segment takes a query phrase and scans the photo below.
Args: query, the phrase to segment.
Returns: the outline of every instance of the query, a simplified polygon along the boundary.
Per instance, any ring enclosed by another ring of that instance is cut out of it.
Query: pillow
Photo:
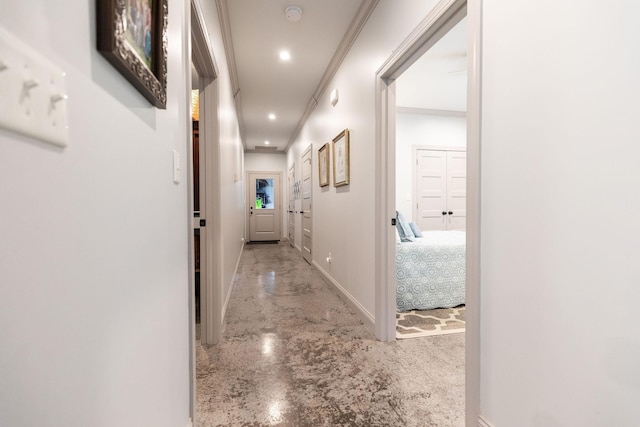
[[[396,231],[395,236],[396,234],[396,243],[401,243],[401,240],[399,232],[397,226],[395,230]]]
[[[408,223],[400,212],[396,211],[396,225],[402,242],[413,241],[415,236]]]
[[[418,225],[413,222],[410,222],[409,225],[413,233],[416,238],[420,238],[424,236],[423,235]]]

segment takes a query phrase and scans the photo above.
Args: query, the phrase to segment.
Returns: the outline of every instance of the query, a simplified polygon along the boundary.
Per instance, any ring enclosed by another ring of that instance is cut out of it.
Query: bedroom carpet
[[[424,337],[465,332],[465,306],[457,306],[459,307],[427,310],[422,311],[416,310],[396,314],[396,338],[400,339]]]
[[[442,426],[464,426],[464,334],[436,336],[419,340],[399,340],[389,343],[378,342],[354,313],[326,284],[315,269],[305,262],[299,252],[282,242],[276,245],[251,245],[245,247],[228,304],[222,341],[216,345],[196,344],[197,385],[196,422],[198,426]]]

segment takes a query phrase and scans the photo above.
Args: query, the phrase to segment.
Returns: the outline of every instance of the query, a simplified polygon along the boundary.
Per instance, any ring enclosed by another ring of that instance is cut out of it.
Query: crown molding
[[[245,133],[244,123],[241,105],[241,97],[236,64],[235,54],[232,36],[231,25],[227,0],[216,0],[216,5],[219,17],[219,21],[221,26],[222,38],[230,77],[232,92],[235,103],[235,107],[238,120],[240,137],[244,148],[247,149],[246,142],[244,137]]]
[[[430,115],[444,116],[459,117],[466,117],[467,113],[463,111],[441,110],[435,109],[431,109],[408,107],[396,107],[396,112],[399,113],[409,114]]]
[[[320,98],[342,63],[379,1],[380,0],[363,0],[357,12],[345,33],[321,79],[296,127],[290,137],[284,151],[287,152],[297,137],[316,106]]]

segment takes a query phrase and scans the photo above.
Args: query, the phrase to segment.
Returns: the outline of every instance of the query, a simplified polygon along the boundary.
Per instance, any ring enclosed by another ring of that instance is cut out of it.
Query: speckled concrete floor
[[[226,327],[222,342],[214,346],[204,346],[197,342],[197,426],[439,426],[464,426],[464,333],[384,343],[377,341],[354,314],[323,281],[317,272],[302,259],[299,253],[284,243],[275,245],[249,245],[245,247],[226,317]]]

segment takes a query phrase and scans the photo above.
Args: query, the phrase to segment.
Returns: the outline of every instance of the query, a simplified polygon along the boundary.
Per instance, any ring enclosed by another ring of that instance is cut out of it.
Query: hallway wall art
[[[167,64],[167,34],[168,0],[97,0],[96,16],[97,20],[97,50],[153,105],[162,109],[166,109]]]

